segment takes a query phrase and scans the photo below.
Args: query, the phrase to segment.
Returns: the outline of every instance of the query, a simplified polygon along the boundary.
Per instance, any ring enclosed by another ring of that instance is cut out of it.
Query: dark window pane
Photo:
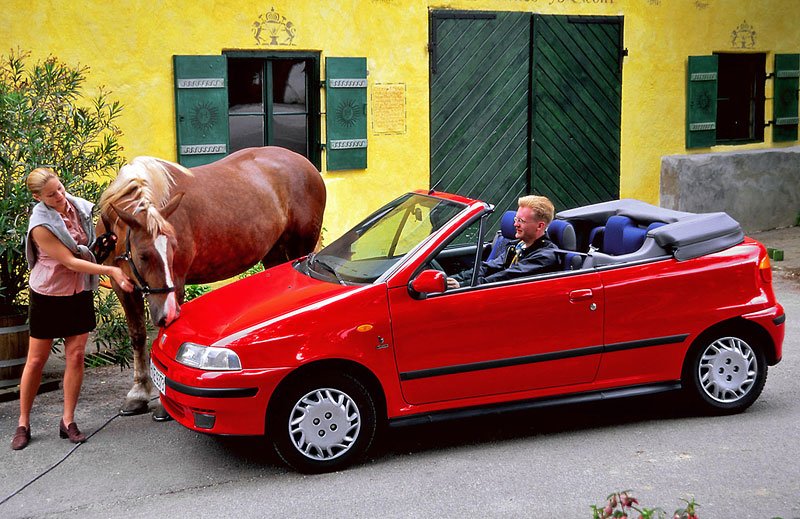
[[[272,62],[273,96],[273,113],[304,113],[306,109],[306,81],[305,62],[298,60],[277,60]]]
[[[230,140],[231,152],[250,147],[259,147],[265,145],[264,128],[264,117],[259,115],[253,115],[249,116],[229,116],[230,134]]]
[[[228,77],[229,109],[230,113],[259,112],[263,113],[264,109],[263,96],[263,69],[264,61],[259,59],[232,58],[228,60]]]
[[[719,55],[717,122],[717,141],[763,141],[764,123],[764,83],[766,54],[744,54],[722,53]]]
[[[277,146],[281,146],[292,150],[298,153],[306,156],[308,155],[307,140],[307,119],[306,115],[275,115],[272,120],[273,122],[273,144]]]

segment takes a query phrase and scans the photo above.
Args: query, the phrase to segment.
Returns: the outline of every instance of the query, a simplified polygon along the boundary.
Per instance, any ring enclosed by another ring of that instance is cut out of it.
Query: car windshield
[[[317,254],[309,256],[301,265],[302,272],[341,283],[372,283],[431,234],[439,229],[465,208],[464,204],[419,194],[406,194],[378,210]]]

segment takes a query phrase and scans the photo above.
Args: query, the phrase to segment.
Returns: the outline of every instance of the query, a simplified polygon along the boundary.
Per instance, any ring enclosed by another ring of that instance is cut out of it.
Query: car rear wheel
[[[276,396],[277,400],[268,417],[268,432],[276,452],[285,463],[299,471],[307,473],[319,473],[341,469],[361,459],[366,453],[374,439],[376,431],[376,410],[373,398],[361,382],[347,373],[324,373],[320,375],[307,375],[292,382]]]
[[[751,334],[743,333],[720,334],[698,342],[692,350],[684,375],[684,383],[704,410],[719,414],[728,414],[740,412],[752,405],[763,390],[767,375],[767,363],[762,349]]]

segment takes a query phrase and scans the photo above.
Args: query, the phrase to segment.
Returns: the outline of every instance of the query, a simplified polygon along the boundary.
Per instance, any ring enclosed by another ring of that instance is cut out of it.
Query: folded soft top
[[[622,199],[561,211],[555,216],[559,219],[588,222],[594,226],[603,226],[610,216],[618,215],[630,217],[640,226],[645,227],[655,222],[667,224],[647,231],[647,237],[653,238],[658,245],[667,251],[671,251],[676,259],[685,260],[720,251],[740,243],[744,240],[744,233],[739,223],[724,212],[708,213],[691,213],[661,208],[638,200]]]

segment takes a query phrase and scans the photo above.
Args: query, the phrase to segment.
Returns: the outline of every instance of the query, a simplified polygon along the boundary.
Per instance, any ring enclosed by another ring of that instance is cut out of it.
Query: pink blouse
[[[84,291],[84,281],[86,274],[70,270],[55,259],[44,252],[34,241],[37,254],[37,260],[31,271],[29,281],[30,288],[38,294],[53,296],[69,296]],[[61,216],[69,233],[78,245],[88,245],[88,238],[81,226],[78,214],[71,203],[67,203],[67,214]]]

